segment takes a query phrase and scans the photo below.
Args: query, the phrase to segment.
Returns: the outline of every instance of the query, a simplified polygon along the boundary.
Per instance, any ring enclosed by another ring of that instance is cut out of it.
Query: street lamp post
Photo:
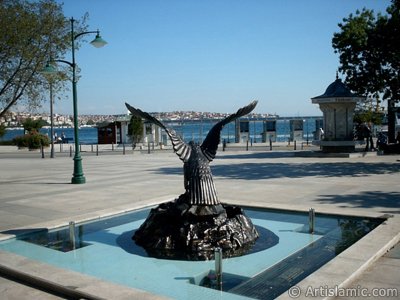
[[[53,114],[54,116],[53,109],[53,105],[54,101],[53,96],[53,80],[52,75],[55,71],[53,67],[48,63],[45,68],[41,71],[39,72],[44,75],[48,82],[49,86],[50,106],[50,137],[51,147],[50,158],[54,158],[54,121]]]
[[[59,62],[67,64],[72,68],[72,81],[73,103],[74,132],[74,136],[75,152],[73,160],[74,160],[74,167],[73,176],[71,180],[71,184],[82,184],[86,182],[83,172],[82,164],[82,160],[80,152],[79,141],[78,109],[77,92],[77,78],[76,73],[75,50],[75,40],[79,37],[86,34],[91,34],[96,33],[95,39],[90,43],[97,48],[103,47],[107,42],[102,39],[100,35],[99,30],[95,31],[87,31],[75,34],[74,28],[74,24],[75,20],[72,18],[70,19],[71,27],[71,36],[72,58],[72,62],[64,60],[52,60],[55,62]],[[51,65],[49,63],[41,73],[47,74],[51,74],[56,72],[55,68]]]
[[[50,115],[51,135],[51,151],[50,158],[54,158],[54,131],[53,106],[53,83],[50,78],[49,80],[50,98]]]
[[[76,63],[75,60],[75,40],[80,36],[86,34],[97,33],[95,40],[90,43],[98,48],[103,46],[107,43],[103,40],[102,40],[99,34],[99,31],[89,31],[80,33],[75,35],[74,28],[74,21],[76,21],[72,18],[70,19],[71,25],[71,33],[72,55],[72,80],[73,102],[74,130],[75,154],[73,159],[74,161],[74,167],[73,176],[70,183],[77,184],[81,184],[86,182],[83,172],[82,164],[82,160],[79,147],[79,133],[78,116],[77,93]]]

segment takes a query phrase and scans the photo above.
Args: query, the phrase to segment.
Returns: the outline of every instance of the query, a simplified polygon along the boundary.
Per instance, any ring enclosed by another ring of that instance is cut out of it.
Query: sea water
[[[164,122],[167,126],[172,128],[187,141],[193,140],[197,142],[203,141],[209,131],[218,121],[216,120],[205,120],[203,121],[198,120],[194,121],[184,121]],[[276,121],[276,141],[281,142],[287,141],[290,136],[290,119],[281,118]],[[98,140],[97,133],[97,128],[93,127],[81,127],[79,130],[79,140],[81,144],[97,144]],[[319,117],[305,117],[303,123],[303,140],[307,139],[312,140],[316,127],[316,120],[321,118]],[[259,121],[249,121],[249,131],[250,139],[256,143],[262,141],[263,123]],[[225,139],[227,143],[235,141],[235,123],[233,122],[226,125],[221,132],[221,140]],[[54,132],[60,137],[64,133],[65,137],[74,139],[74,129],[70,127],[55,127]],[[0,140],[11,140],[17,136],[23,135],[23,129],[7,129],[5,135]],[[50,128],[42,128],[40,132],[43,134],[50,136],[51,135]]]

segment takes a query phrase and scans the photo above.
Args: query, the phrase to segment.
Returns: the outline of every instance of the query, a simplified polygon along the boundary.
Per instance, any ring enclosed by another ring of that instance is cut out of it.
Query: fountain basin
[[[206,297],[217,297],[222,292],[196,285],[197,279],[214,268],[214,261],[191,261],[167,260],[148,257],[143,249],[134,245],[131,240],[134,230],[142,224],[149,211],[146,209],[94,222],[77,225],[75,229],[76,239],[75,250],[70,244],[68,227],[53,231],[43,231],[0,242],[0,250],[11,252],[58,267],[83,273],[105,280],[157,294],[178,299],[185,299],[189,296],[194,299],[200,299]],[[222,293],[231,299],[259,298],[261,296],[253,295],[244,285],[264,282],[264,288],[259,289],[258,293],[274,291],[274,294],[261,295],[265,299],[273,298],[317,269],[381,223],[384,219],[353,218],[317,214],[314,234],[309,234],[307,214],[246,208],[246,213],[259,228],[267,228],[279,236],[279,243],[265,250],[257,251],[257,243],[253,252],[243,256],[223,260],[223,269],[225,274],[233,274],[235,278],[241,278],[240,285],[234,286]],[[275,274],[279,272],[287,276],[281,276],[280,280],[265,280],[264,274]],[[314,257],[316,253],[320,253],[318,260],[312,259],[316,263],[306,270],[304,263]]]

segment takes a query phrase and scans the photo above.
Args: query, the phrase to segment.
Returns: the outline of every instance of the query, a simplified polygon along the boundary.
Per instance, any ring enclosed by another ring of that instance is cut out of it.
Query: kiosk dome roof
[[[313,98],[313,99],[324,98],[336,98],[341,97],[339,98],[350,97],[360,97],[356,94],[352,93],[348,87],[337,77],[335,81],[328,86],[324,94],[321,95]]]

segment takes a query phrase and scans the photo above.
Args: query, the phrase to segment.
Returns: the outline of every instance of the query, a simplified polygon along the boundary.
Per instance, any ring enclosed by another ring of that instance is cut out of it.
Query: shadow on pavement
[[[318,198],[313,201],[315,201],[326,204],[333,204],[343,208],[347,207],[366,208],[374,208],[378,207],[387,208],[390,210],[381,210],[382,213],[400,213],[400,207],[399,209],[400,199],[400,192],[389,192],[371,191],[367,191],[358,194],[340,195],[322,195]]]
[[[214,176],[223,177],[231,179],[252,180],[273,179],[287,177],[291,178],[310,177],[364,177],[372,175],[400,173],[400,163],[361,163],[339,162],[333,163],[245,163],[229,165],[215,165],[210,167]],[[158,168],[158,173],[163,174],[175,174],[173,175],[183,174],[182,168],[168,167]]]
[[[294,157],[296,152],[292,151],[272,151],[268,152],[264,151],[259,151],[261,152],[252,152],[246,153],[230,154],[220,155],[216,158],[221,160],[226,159],[244,159],[253,158],[257,159],[268,158],[277,158]],[[221,152],[217,153],[220,154]]]

